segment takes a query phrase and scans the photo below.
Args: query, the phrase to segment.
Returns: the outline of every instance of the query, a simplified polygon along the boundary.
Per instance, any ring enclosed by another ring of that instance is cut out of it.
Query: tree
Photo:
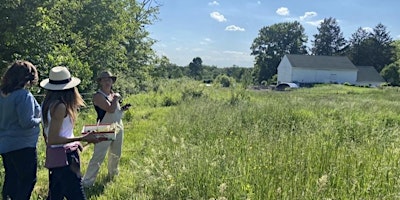
[[[393,46],[395,47],[395,56],[394,60],[396,60],[397,64],[400,65],[400,40],[397,40],[393,42]]]
[[[400,73],[399,75],[400,66],[395,64],[396,63],[392,63],[384,68],[383,69],[380,74],[386,81],[387,82],[391,84],[391,85],[398,86],[400,85]]]
[[[305,43],[307,42],[307,38],[304,32],[304,28],[299,22],[295,21],[296,22],[287,22],[275,24],[271,26],[267,26],[262,28],[259,32],[258,37],[254,39],[250,49],[252,50],[251,55],[255,55],[255,63],[253,75],[256,82],[260,83],[265,80],[269,80],[273,75],[277,73],[277,67],[280,61],[285,54],[307,54]]]
[[[40,43],[36,34],[38,27],[36,23],[41,17],[36,8],[40,5],[41,1],[34,0],[24,3],[20,1],[8,0],[3,0],[0,5],[0,67],[3,69],[10,63],[16,59],[28,59],[34,56],[38,48],[41,44],[46,42],[46,40]],[[42,40],[45,38],[39,38]]]
[[[146,83],[150,79],[149,72],[154,65],[156,56],[151,47],[154,43],[145,27],[152,24],[158,13],[158,5],[155,0],[117,0],[113,1],[105,0],[62,0],[56,1],[46,0],[18,1],[6,0],[0,5],[0,52],[0,57],[3,63],[11,62],[15,59],[28,59],[38,66],[41,75],[47,75],[49,68],[58,65],[64,65],[70,68],[72,73],[82,79],[80,86],[81,91],[91,91],[95,86],[92,81],[100,70],[109,69],[123,79],[129,79],[129,85],[123,85],[120,81],[115,85],[117,89],[134,85],[141,88],[145,88]]]
[[[390,35],[385,26],[380,23],[373,30],[373,32],[367,34],[365,31],[359,28],[356,33],[352,35],[350,42],[350,46],[348,54],[352,62],[356,65],[361,65],[374,66],[379,73],[385,66],[390,64],[394,62],[396,57],[395,50],[395,46],[393,45],[393,41]]]
[[[189,76],[195,79],[196,80],[201,80],[202,78],[202,70],[203,72],[202,59],[199,57],[195,57],[189,65]]]
[[[320,24],[321,25],[317,28],[319,33],[314,35],[314,40],[312,41],[313,45],[312,52],[313,55],[325,55],[329,56],[336,55],[343,55],[343,51],[346,45],[346,41],[344,38],[336,19],[332,18],[327,18]]]
[[[362,65],[368,65],[367,59],[364,58],[364,56],[369,54],[368,52],[368,48],[366,40],[370,37],[368,32],[364,29],[360,27],[359,27],[355,33],[353,33],[350,39],[349,44],[349,49],[347,53],[347,55],[352,62],[356,65],[364,66]]]
[[[152,73],[152,77],[166,78],[171,79],[179,78],[183,77],[182,69],[178,66],[175,64],[170,63],[169,59],[165,56],[162,56],[160,60],[159,58],[159,64],[155,66],[155,67]]]

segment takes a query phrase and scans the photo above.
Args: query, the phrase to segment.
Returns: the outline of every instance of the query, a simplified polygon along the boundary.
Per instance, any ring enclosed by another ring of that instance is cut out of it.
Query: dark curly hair
[[[31,86],[37,84],[38,82],[38,73],[36,68],[31,62],[27,61],[16,61],[7,69],[2,78],[1,82],[0,89],[4,94],[8,94],[14,91],[25,87],[27,84]]]

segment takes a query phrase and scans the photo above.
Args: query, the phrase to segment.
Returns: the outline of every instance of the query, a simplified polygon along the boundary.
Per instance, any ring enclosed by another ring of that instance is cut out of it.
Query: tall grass
[[[186,80],[161,84],[148,93],[131,96],[125,100],[133,103],[133,108],[125,114],[125,133],[123,154],[120,167],[120,175],[113,180],[107,178],[106,165],[102,166],[98,180],[95,186],[86,191],[90,199],[247,199],[400,199],[399,138],[400,111],[399,92],[396,88],[375,89],[333,85],[327,85],[287,92],[259,91],[252,91],[236,88],[205,87]],[[43,165],[39,165],[39,180],[34,192],[34,199],[43,199],[47,194],[47,173]],[[93,148],[89,145],[82,154],[83,168],[84,172]],[[93,120],[94,112],[88,108],[81,116],[82,124]],[[43,152],[42,142],[38,150]],[[42,152],[39,159],[45,160]]]

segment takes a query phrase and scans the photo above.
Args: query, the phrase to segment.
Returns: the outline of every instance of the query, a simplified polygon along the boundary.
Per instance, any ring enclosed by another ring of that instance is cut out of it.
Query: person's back
[[[36,182],[37,162],[37,150],[36,148],[40,131],[41,113],[40,107],[33,95],[26,89],[31,86],[37,84],[38,78],[38,74],[35,66],[31,63],[27,61],[16,61],[7,69],[1,80],[0,91],[0,153],[3,160],[3,164],[5,173],[2,194],[2,199],[29,199],[32,191]]]
[[[35,99],[31,93],[25,89],[19,89],[7,95],[0,95],[0,130],[1,134],[0,147],[0,153],[4,153],[26,147],[36,147],[38,140],[40,129],[39,122],[40,124],[40,106]],[[34,110],[31,109],[32,105],[34,105]],[[39,116],[35,116],[35,113],[39,114]]]

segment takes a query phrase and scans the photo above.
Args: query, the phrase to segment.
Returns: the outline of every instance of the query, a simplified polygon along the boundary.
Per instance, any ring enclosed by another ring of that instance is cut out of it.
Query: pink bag
[[[73,142],[60,147],[54,147],[46,146],[46,152],[45,167],[49,169],[54,168],[68,166],[69,164],[67,156],[67,153],[74,151],[81,150],[82,148],[80,143],[78,142]]]
[[[45,167],[49,169],[52,168],[63,167],[68,165],[67,154],[66,149],[63,147],[53,147],[47,146],[46,148],[46,152]]]

